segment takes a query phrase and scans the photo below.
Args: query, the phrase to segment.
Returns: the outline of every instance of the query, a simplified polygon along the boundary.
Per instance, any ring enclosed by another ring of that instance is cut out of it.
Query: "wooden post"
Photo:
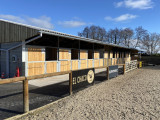
[[[125,74],[125,63],[123,66],[123,74]]]
[[[23,83],[23,103],[24,109],[24,113],[29,112],[29,93],[28,84],[28,80],[24,80]]]
[[[73,72],[69,73],[69,92],[71,96],[72,94],[72,73]]]
[[[107,68],[107,80],[109,80],[109,65]]]

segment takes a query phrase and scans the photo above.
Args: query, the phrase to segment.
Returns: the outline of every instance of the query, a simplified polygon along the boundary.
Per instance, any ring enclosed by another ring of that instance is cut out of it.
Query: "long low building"
[[[132,55],[138,52],[136,49],[125,47],[96,40],[75,36],[54,31],[39,28],[27,25],[12,22],[4,20],[0,20],[0,52],[1,50],[0,57],[0,73],[5,75],[5,77],[12,77],[16,76],[17,71],[16,70],[18,67],[20,70],[20,76],[28,76],[44,74],[49,73],[66,71],[70,70],[74,70],[90,68],[105,66],[120,64],[125,64],[123,63],[128,62],[132,59]]]

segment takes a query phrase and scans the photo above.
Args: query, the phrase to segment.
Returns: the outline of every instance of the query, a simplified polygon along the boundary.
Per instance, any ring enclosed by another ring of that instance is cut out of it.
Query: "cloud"
[[[137,15],[128,14],[124,14],[118,17],[114,18],[113,18],[109,16],[105,17],[105,20],[113,21],[118,22],[120,22],[129,20],[137,18]]]
[[[53,24],[51,22],[51,18],[46,16],[42,16],[38,18],[26,17],[28,16],[22,17],[10,15],[6,15],[0,14],[0,19],[3,19],[11,21],[20,23],[34,26],[43,28],[48,29],[53,29]]]
[[[128,8],[139,9],[148,9],[153,8],[153,4],[152,0],[123,0],[123,1],[115,3],[115,6],[118,7],[123,7],[123,6]]]
[[[70,21],[59,21],[58,24],[62,26],[67,28],[71,28],[78,27],[86,25],[86,23],[84,22],[72,20]]]

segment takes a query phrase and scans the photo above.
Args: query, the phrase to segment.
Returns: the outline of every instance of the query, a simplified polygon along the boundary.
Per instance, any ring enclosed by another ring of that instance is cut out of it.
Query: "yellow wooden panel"
[[[109,52],[105,51],[104,56],[104,58],[108,58],[108,53]]]
[[[115,59],[112,59],[112,65],[115,65]]]
[[[88,68],[92,68],[93,66],[93,60],[88,60]]]
[[[80,51],[80,59],[88,59],[88,54],[87,56],[88,52],[86,51]]]
[[[113,53],[114,52],[110,51],[110,58],[113,58]]]
[[[71,70],[71,63],[70,62],[72,61],[61,61],[60,63],[61,73],[63,71],[67,71]]]
[[[28,61],[45,61],[45,53],[44,51],[43,53],[41,48],[28,48]]]
[[[47,64],[47,73],[52,73],[57,72],[57,61],[53,61],[55,62],[49,62],[45,63]]]
[[[96,51],[94,53],[94,59],[99,59],[99,53],[100,52]]]
[[[98,60],[100,61],[100,65],[98,66],[103,66],[103,59]]]
[[[99,67],[99,59],[95,59],[94,62],[94,67]]]
[[[119,58],[119,52],[117,52],[117,58]]]
[[[73,60],[72,63],[72,70],[77,70],[78,68],[78,60]]]
[[[43,74],[44,74],[44,62],[38,62],[36,63],[28,63],[28,76],[38,75]]]
[[[112,64],[112,60],[110,59],[108,59],[108,66],[111,66]]]
[[[60,49],[59,52],[59,60],[70,60],[71,58],[71,53],[70,55],[69,50],[64,49]]]
[[[108,59],[104,59],[104,66],[108,66]]]
[[[81,60],[81,69],[83,69],[87,68],[87,60]]]

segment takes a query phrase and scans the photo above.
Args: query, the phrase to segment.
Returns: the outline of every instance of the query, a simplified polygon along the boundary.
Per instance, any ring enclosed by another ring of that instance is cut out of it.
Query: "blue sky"
[[[31,25],[40,27],[57,31],[70,34],[77,35],[77,33],[83,30],[85,26],[96,25],[103,27],[107,30],[111,28],[124,28],[129,27],[133,29],[139,26],[142,26],[150,32],[155,32],[160,33],[160,0],[1,0],[0,9],[0,19],[4,19],[12,21]]]

